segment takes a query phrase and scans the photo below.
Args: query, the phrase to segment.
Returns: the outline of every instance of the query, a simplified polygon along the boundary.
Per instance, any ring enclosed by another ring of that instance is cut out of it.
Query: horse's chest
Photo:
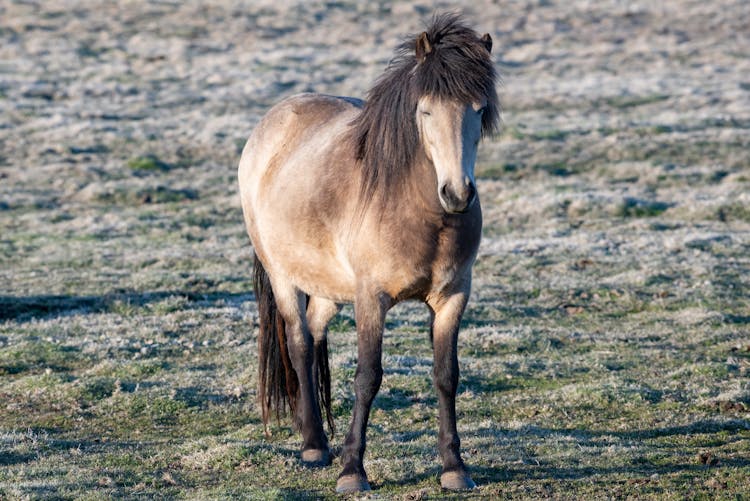
[[[462,280],[470,271],[479,243],[481,227],[474,224],[457,224],[451,220],[451,224],[429,225],[404,227],[395,249],[393,265],[389,271],[390,292],[393,297],[406,298],[422,298],[436,291],[441,291]]]

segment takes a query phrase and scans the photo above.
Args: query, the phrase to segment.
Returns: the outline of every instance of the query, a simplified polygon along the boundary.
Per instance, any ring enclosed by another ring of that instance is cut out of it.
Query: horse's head
[[[477,198],[474,174],[474,168],[477,155],[477,150],[482,130],[482,116],[486,107],[486,102],[478,102],[466,103],[427,96],[423,96],[419,101],[417,109],[417,122],[425,154],[434,166],[438,183],[438,196],[443,209],[449,213],[460,213],[468,211]]]
[[[415,44],[416,59],[420,65],[429,65],[431,57],[442,57],[441,66],[457,73],[448,79],[441,75],[449,84],[463,90],[464,80],[470,92],[446,92],[444,87],[441,92],[424,94],[419,98],[416,109],[416,119],[423,150],[435,169],[439,201],[446,213],[466,213],[477,199],[474,171],[479,141],[484,133],[493,129],[497,120],[496,95],[494,91],[494,73],[490,71],[489,76],[482,81],[475,75],[465,75],[450,66],[460,66],[466,59],[482,63],[489,60],[492,43],[489,33],[459,47],[440,48],[439,41],[430,40],[429,34],[425,32],[418,37]],[[481,87],[492,85],[485,93]],[[440,50],[444,53],[435,56]]]
[[[384,74],[370,91],[362,112],[351,123],[357,159],[361,161],[363,176],[361,195],[362,201],[369,202],[379,193],[382,201],[413,172],[412,167],[417,164],[418,154],[424,153],[434,167],[437,180],[437,193],[442,208],[449,213],[468,212],[477,199],[474,172],[478,143],[481,137],[495,131],[499,121],[499,104],[495,87],[496,74],[491,55],[492,41],[489,33],[481,37],[464,23],[461,15],[445,14],[434,18],[427,31],[418,36],[411,36],[400,45],[393,60]]]

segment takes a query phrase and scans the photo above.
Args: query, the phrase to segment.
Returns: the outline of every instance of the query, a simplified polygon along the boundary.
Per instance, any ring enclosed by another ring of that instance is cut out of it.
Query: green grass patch
[[[86,357],[81,354],[79,347],[58,344],[40,340],[28,341],[21,344],[0,349],[0,375],[13,375],[31,372],[36,373],[47,369],[55,371],[68,371],[78,365]]]
[[[477,176],[481,178],[496,179],[501,179],[519,172],[523,167],[523,165],[512,163],[503,163],[505,164],[491,165],[487,166],[483,165],[477,167]]]
[[[154,155],[148,155],[133,157],[126,162],[127,167],[132,170],[138,172],[165,172],[170,170],[171,166]]]

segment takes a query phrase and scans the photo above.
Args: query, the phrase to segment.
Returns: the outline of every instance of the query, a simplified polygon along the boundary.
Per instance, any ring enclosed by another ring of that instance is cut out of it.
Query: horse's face
[[[466,213],[477,200],[474,172],[478,144],[481,137],[482,115],[487,102],[467,103],[439,99],[424,95],[418,102],[416,117],[424,150],[428,159],[433,163],[437,177],[438,196],[443,209],[449,213]]]

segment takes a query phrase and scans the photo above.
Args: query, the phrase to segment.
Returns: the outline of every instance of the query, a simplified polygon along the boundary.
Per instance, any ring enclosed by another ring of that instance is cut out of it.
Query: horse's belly
[[[267,261],[274,272],[282,274],[297,288],[309,295],[327,298],[337,302],[350,302],[354,300],[355,282],[354,274],[344,256],[340,253],[332,236],[323,231],[316,232],[310,227],[300,228],[298,223],[287,221],[285,225],[282,217],[267,222],[276,229],[260,233],[264,235],[261,241]]]

